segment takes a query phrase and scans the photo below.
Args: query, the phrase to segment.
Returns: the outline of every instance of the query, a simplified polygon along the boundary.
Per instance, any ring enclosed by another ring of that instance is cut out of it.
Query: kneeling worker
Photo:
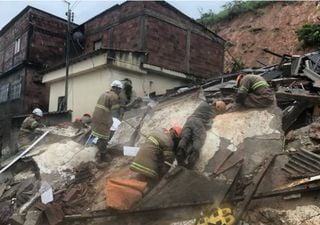
[[[150,133],[145,143],[142,144],[139,151],[130,166],[130,169],[152,179],[158,179],[162,177],[170,168],[166,162],[170,164],[174,161],[175,157],[175,149],[180,139],[182,127],[173,127],[168,130],[164,129],[160,130],[156,130]]]
[[[34,130],[37,128],[43,126],[40,122],[41,118],[43,117],[43,113],[41,109],[37,108],[35,108],[32,112],[32,114],[27,117],[23,122],[19,131],[18,136],[18,149],[19,151],[24,150],[29,147],[29,146],[35,139],[39,133]]]
[[[253,108],[262,108],[267,107],[273,104],[275,98],[273,93],[268,84],[264,78],[258,75],[254,75],[252,74],[248,75],[240,74],[237,78],[237,86],[239,87],[235,100],[236,103],[246,107]]]

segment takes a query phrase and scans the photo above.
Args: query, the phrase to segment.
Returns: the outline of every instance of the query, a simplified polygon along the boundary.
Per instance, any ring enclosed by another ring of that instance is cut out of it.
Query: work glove
[[[182,148],[178,148],[177,150],[176,157],[178,164],[178,165],[183,166],[184,166],[185,157],[184,150]]]
[[[187,157],[187,161],[186,165],[187,163],[186,167],[192,169],[195,164],[197,160],[199,157],[199,152],[197,151],[192,151],[191,154]]]

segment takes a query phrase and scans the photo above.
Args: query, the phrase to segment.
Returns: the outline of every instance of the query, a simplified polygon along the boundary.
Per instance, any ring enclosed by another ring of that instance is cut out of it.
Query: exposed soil
[[[320,10],[317,11],[316,5],[316,1],[298,1],[289,3],[283,2],[279,2],[258,10],[241,15],[233,20],[219,23],[211,28],[215,32],[227,41],[231,42],[233,46],[230,48],[230,52],[235,58],[239,58],[245,65],[247,67],[262,67],[256,60],[268,65],[280,62],[280,58],[264,52],[262,49],[267,48],[279,54],[304,54],[312,51],[316,49],[304,49],[299,41],[295,32],[297,29],[307,23],[320,23],[320,20],[316,17],[320,17]],[[230,64],[233,60],[227,52],[225,54],[225,69],[226,71],[230,70]]]

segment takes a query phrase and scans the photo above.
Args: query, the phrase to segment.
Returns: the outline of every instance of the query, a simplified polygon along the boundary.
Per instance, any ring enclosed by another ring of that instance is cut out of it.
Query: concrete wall
[[[125,78],[131,79],[133,83],[133,88],[137,95],[141,97],[145,96],[154,91],[158,94],[164,93],[168,89],[183,84],[183,81],[173,78],[166,77],[162,75],[141,73],[130,71],[122,70],[116,67],[103,67],[98,70],[92,71],[76,76],[71,77],[69,81],[68,102],[68,109],[73,110],[72,119],[79,116],[87,112],[92,113],[99,96],[105,91],[110,89],[110,85],[113,80],[117,79],[121,80]],[[58,80],[50,84],[50,89],[49,112],[57,111],[58,103],[58,97],[64,96],[65,88],[65,80]]]

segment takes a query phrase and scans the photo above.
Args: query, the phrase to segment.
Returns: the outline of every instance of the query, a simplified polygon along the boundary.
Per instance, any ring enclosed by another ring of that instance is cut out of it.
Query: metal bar
[[[255,194],[253,197],[253,199],[257,199],[273,197],[277,196],[288,195],[299,193],[302,193],[312,191],[320,190],[320,183],[313,183],[315,184],[310,184],[298,186],[290,189],[284,190],[273,191]],[[240,196],[232,199],[232,200],[236,202],[239,201],[243,201],[245,197],[244,196]]]
[[[289,164],[290,164],[294,166],[299,167],[303,169],[308,172],[316,172],[316,170],[314,170],[297,161],[292,159],[289,160]]]
[[[292,170],[293,169],[285,168],[286,167],[282,168],[281,169],[291,175],[297,174],[296,171]]]
[[[292,155],[291,158],[299,162],[304,164],[306,167],[314,169],[317,171],[319,171],[320,170],[320,166],[315,165],[307,160],[306,160],[303,158],[296,155]]]
[[[174,210],[179,210],[183,209],[192,208],[191,209],[197,206],[205,206],[213,203],[209,201],[205,203],[196,203],[188,205],[180,205],[164,208],[150,209],[135,211],[127,211],[107,210],[109,209],[88,212],[81,214],[66,215],[65,214],[64,219],[70,221],[70,220],[87,219],[93,218],[110,217],[122,217],[130,215],[135,215],[151,213],[156,213],[165,212],[167,211],[171,213],[171,215]]]
[[[287,167],[301,174],[304,174],[306,172],[302,170],[297,168],[290,164],[286,164],[285,167]]]
[[[300,148],[300,151],[310,156],[319,160],[320,160],[320,156],[319,155],[307,150],[303,148]]]
[[[10,167],[17,161],[22,157],[28,153],[31,149],[45,137],[50,131],[49,130],[47,131],[43,134],[35,141],[25,150],[21,153],[12,161],[6,166],[0,170],[0,174],[1,174],[5,171]]]
[[[308,160],[314,164],[318,164],[320,167],[320,159],[317,159],[313,157],[308,154],[304,153],[300,151],[299,150],[296,154],[306,159],[307,160]]]
[[[265,162],[262,169],[259,172],[253,179],[253,183],[251,187],[250,187],[242,205],[235,219],[234,225],[237,225],[240,221],[244,213],[248,207],[261,181],[268,169],[273,161],[275,157],[276,156],[270,156]]]

